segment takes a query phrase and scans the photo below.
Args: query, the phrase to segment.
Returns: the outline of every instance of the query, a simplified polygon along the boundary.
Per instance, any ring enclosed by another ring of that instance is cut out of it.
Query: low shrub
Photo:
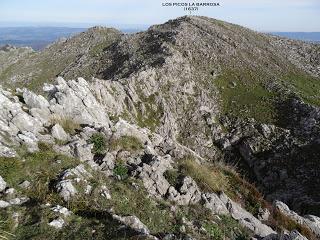
[[[223,233],[217,224],[211,223],[207,223],[203,226],[204,228],[207,232],[210,238],[214,240],[222,240],[224,239],[224,235]]]
[[[120,163],[116,164],[116,165],[113,171],[115,175],[120,177],[122,180],[127,178],[128,176],[128,169],[123,163]]]
[[[95,133],[91,136],[90,141],[93,145],[92,153],[93,152],[95,154],[103,154],[106,150],[106,140],[105,136],[101,133]]]

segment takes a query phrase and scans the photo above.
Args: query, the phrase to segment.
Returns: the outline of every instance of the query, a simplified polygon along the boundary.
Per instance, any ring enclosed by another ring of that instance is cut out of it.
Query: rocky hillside
[[[2,229],[4,237],[22,239],[80,239],[251,239],[320,239],[320,212],[319,177],[320,137],[319,132],[320,110],[318,106],[320,97],[320,49],[317,45],[261,34],[239,26],[203,17],[183,17],[151,28],[144,32],[126,36],[113,29],[95,28],[67,40],[55,43],[37,54],[27,49],[6,48],[0,51],[0,81],[3,86],[0,92],[0,180]]]

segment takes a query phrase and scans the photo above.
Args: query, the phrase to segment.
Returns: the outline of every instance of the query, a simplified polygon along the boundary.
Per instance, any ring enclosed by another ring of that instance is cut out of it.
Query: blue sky
[[[163,2],[200,2],[200,0],[178,0],[174,1],[170,0],[0,0],[0,26],[13,25],[24,25],[79,26],[106,25],[119,27],[123,27],[133,25],[150,25],[164,22],[169,19],[188,14],[181,8],[166,8],[161,6]],[[259,31],[316,31],[320,32],[320,0],[215,0],[204,0],[203,2],[219,2],[222,7],[203,8],[195,14],[203,15],[224,20],[246,26]]]

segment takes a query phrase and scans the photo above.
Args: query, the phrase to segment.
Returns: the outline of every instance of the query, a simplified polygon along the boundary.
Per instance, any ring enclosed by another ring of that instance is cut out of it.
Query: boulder
[[[0,210],[2,208],[6,208],[10,206],[11,204],[10,203],[6,201],[0,200]]]
[[[225,205],[220,199],[217,194],[213,193],[206,193],[201,195],[203,203],[204,206],[212,211],[213,214],[224,215],[230,214],[229,213],[229,212]]]
[[[71,200],[72,197],[78,193],[78,192],[74,186],[73,185],[71,180],[61,180],[56,186],[57,191],[59,194],[66,202]]]
[[[19,188],[20,187],[24,189],[28,189],[30,186],[32,184],[28,181],[27,180],[23,181],[23,182],[19,184]]]
[[[77,183],[82,182],[86,183],[88,178],[92,178],[92,175],[85,168],[83,164],[81,164],[76,167],[71,169],[65,170],[61,175],[60,181],[57,183],[56,188],[60,196],[66,201],[70,201],[72,197],[74,197],[78,192],[74,185]]]
[[[36,94],[26,89],[23,89],[23,99],[26,104],[30,109],[33,108],[44,109],[48,109],[49,105],[49,103],[44,97],[40,95],[36,95]]]
[[[167,195],[167,200],[175,202],[179,205],[185,205],[194,204],[198,203],[201,199],[201,193],[196,183],[193,179],[188,176],[182,179],[179,189],[175,189],[172,185],[168,190]]]
[[[66,208],[62,206],[58,205],[51,208],[52,211],[60,214],[64,216],[65,217],[70,216],[72,212],[70,211]]]
[[[58,218],[54,220],[49,223],[48,224],[48,225],[57,229],[60,229],[64,226],[65,222],[60,216],[59,218]]]
[[[93,144],[88,144],[85,140],[81,139],[79,139],[74,142],[70,143],[71,154],[75,157],[84,162],[91,161],[93,160],[94,156],[91,151],[93,147]]]
[[[38,139],[35,135],[34,133],[30,132],[22,132],[22,134],[18,134],[18,138],[19,138],[21,143],[25,146],[26,146],[28,151],[31,152],[35,152],[39,150],[38,145]]]
[[[78,78],[77,80],[73,80],[66,82],[63,78],[59,77],[56,79],[57,83],[54,87],[44,88],[49,92],[50,111],[54,114],[58,116],[63,116],[72,119],[76,122],[80,124],[85,124],[98,127],[110,125],[110,121],[104,107],[98,102],[91,90],[90,86],[87,81],[82,78]]]
[[[152,195],[158,197],[162,197],[166,194],[168,189],[169,189],[170,185],[163,175],[165,171],[172,168],[171,164],[172,162],[170,154],[163,157],[157,156],[146,156],[140,166],[139,166],[133,171],[133,175],[142,179],[144,185],[147,191]]]
[[[70,138],[69,136],[59,124],[56,124],[52,127],[51,132],[52,136],[56,139],[62,141],[66,141]]]

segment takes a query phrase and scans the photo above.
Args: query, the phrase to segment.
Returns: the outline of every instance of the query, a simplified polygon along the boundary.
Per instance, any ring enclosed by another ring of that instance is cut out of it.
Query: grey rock
[[[181,187],[179,189],[180,196],[178,201],[177,202],[178,204],[185,205],[190,205],[195,204],[199,202],[201,198],[201,193],[196,183],[192,178],[187,176],[183,178]]]
[[[36,94],[26,89],[23,89],[23,98],[25,102],[29,108],[47,109],[48,109],[49,105],[49,103],[44,97],[40,95],[36,95]]]
[[[229,214],[229,212],[225,205],[215,193],[205,193],[207,194],[202,194],[202,200],[204,203],[203,205],[207,208],[211,210],[214,213],[212,214],[225,215]]]
[[[151,156],[151,161],[145,162],[143,162],[141,166],[138,166],[136,170],[133,173],[133,175],[142,179],[144,185],[146,189],[150,194],[155,196],[157,197],[161,197],[165,195],[170,186],[170,185],[163,175],[165,171],[172,168],[171,163],[172,165],[172,161],[170,155],[168,155],[163,157],[157,156]]]
[[[23,182],[19,184],[19,188],[20,187],[24,189],[28,189],[30,186],[32,184],[28,181],[27,180],[23,181]]]
[[[2,192],[6,189],[7,185],[7,184],[4,179],[0,176],[0,192]]]
[[[224,203],[230,214],[234,219],[239,221],[240,224],[254,232],[257,236],[261,237],[265,237],[269,235],[276,234],[276,232],[274,231],[268,226],[264,224],[250,213],[245,210],[245,209],[241,208],[241,206],[233,201],[229,198],[223,193],[219,196],[219,197],[222,202]]]
[[[70,201],[72,197],[76,195],[78,192],[72,183],[72,181],[70,180],[61,180],[56,186],[56,188],[59,194],[66,202]]]
[[[74,142],[69,145],[71,149],[72,155],[77,158],[84,162],[88,161],[92,161],[94,156],[91,151],[93,147],[93,144],[88,144],[85,140],[81,139]]]
[[[56,124],[52,127],[51,132],[52,135],[55,139],[63,141],[67,141],[69,138],[69,136],[59,124]]]
[[[149,235],[150,233],[149,229],[135,216],[128,216],[122,217],[117,215],[113,215],[113,218],[123,224],[135,231],[141,234],[145,235]]]
[[[61,218],[60,217],[54,220],[49,223],[48,224],[48,225],[57,229],[59,229],[63,228],[63,227],[65,223],[65,221]]]
[[[143,144],[150,142],[151,142],[148,136],[150,133],[150,131],[146,129],[139,128],[138,126],[131,124],[130,125],[127,121],[120,119],[116,124],[114,127],[114,133],[112,137],[115,139],[118,139],[122,137],[123,136],[129,136],[133,137],[137,139]]]
[[[316,216],[311,215],[301,216],[299,215],[295,212],[289,209],[289,207],[284,203],[280,201],[275,201],[274,203],[274,207],[280,211],[280,212],[294,221],[307,227],[318,237],[320,237],[320,218]]]
[[[76,183],[83,182],[87,182],[87,178],[88,179],[93,177],[91,173],[86,170],[83,164],[81,164],[76,167],[71,169],[65,170],[61,175],[60,181],[57,183],[56,188],[61,197],[66,201],[70,201],[72,197],[74,197],[78,192],[78,191],[75,186]]]
[[[64,216],[65,217],[66,217],[70,216],[72,212],[70,211],[66,208],[62,206],[58,205],[51,208],[52,211],[60,214]]]
[[[26,146],[28,151],[31,152],[35,152],[39,150],[38,145],[38,139],[35,135],[34,133],[30,132],[22,132],[22,134],[19,134],[17,135],[21,143]]]
[[[3,157],[11,158],[16,157],[17,154],[15,150],[3,145],[0,142],[0,156]]]
[[[10,205],[21,205],[29,201],[29,198],[27,197],[19,197],[21,198],[17,198],[11,199],[9,201]]]
[[[107,199],[111,199],[111,195],[109,189],[108,190],[107,186],[103,185],[104,186],[101,186],[99,191],[101,196]]]
[[[104,107],[98,102],[90,88],[90,85],[82,78],[66,82],[63,78],[59,77],[58,76],[57,80],[57,85],[55,85],[56,92],[52,93],[50,89],[49,91],[51,92],[49,102],[50,100],[50,106],[49,108],[52,113],[56,115],[71,119],[76,122],[80,124],[86,124],[99,127],[102,126],[109,126],[110,121]]]
[[[0,208],[6,208],[10,206],[11,204],[10,203],[6,201],[0,200]]]

